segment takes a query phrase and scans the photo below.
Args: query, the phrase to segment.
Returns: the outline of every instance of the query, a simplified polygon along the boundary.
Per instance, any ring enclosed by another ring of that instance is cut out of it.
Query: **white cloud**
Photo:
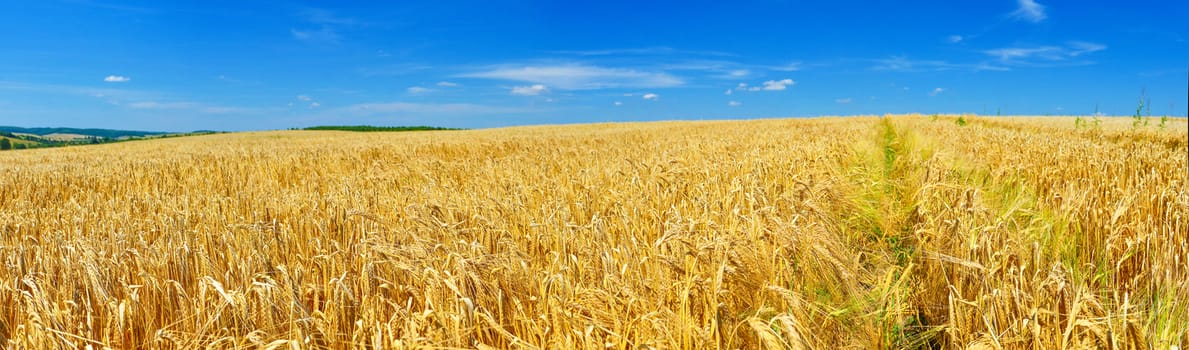
[[[737,107],[742,105],[742,103],[737,101],[729,101],[728,104],[728,106],[733,107]]]
[[[535,96],[540,95],[544,93],[548,93],[549,89],[545,85],[539,84],[535,84],[530,86],[516,86],[511,89],[511,94],[515,95],[526,96]]]
[[[659,100],[659,95],[658,95],[654,93],[647,93],[642,96],[643,99],[648,100],[656,101]]]
[[[734,70],[730,71],[727,75],[731,78],[737,78],[749,76],[751,73],[749,70],[745,69],[737,69],[739,70]]]
[[[770,91],[777,91],[786,90],[787,86],[793,85],[796,83],[790,79],[784,79],[778,81],[774,80],[770,80],[763,83],[763,90]]]
[[[114,75],[110,75],[106,77],[105,76],[104,81],[107,82],[120,83],[127,82],[131,80],[129,77]]]
[[[937,87],[928,93],[929,96],[936,96],[940,94],[946,90],[940,87]]]
[[[518,81],[538,84],[542,84],[564,90],[577,90],[615,88],[650,88],[679,86],[685,83],[682,79],[663,72],[651,72],[622,68],[611,68],[578,64],[567,65],[545,65],[512,67],[506,66],[498,67],[485,71],[459,75],[463,77]]]
[[[849,97],[845,98],[840,98],[835,100],[836,103],[839,104],[849,104],[853,102],[853,99]]]
[[[616,106],[621,106],[624,104],[620,101],[615,101],[614,104]]]
[[[728,95],[728,96],[733,94],[733,90],[729,89],[727,89],[724,93],[724,95]]]
[[[313,98],[307,95],[297,95],[296,98],[303,103],[307,103],[308,108],[313,109],[321,106],[321,104],[313,99]],[[288,105],[288,107],[293,107],[294,104],[291,101]]]
[[[411,94],[423,94],[428,93],[433,91],[434,90],[427,88],[418,86],[414,86],[406,89],[407,92]]]
[[[964,40],[963,36],[959,35],[951,35],[946,38],[947,42],[954,43],[958,43],[963,41]]]
[[[456,87],[460,86],[459,84],[447,81],[441,81],[436,84],[436,85],[442,87]]]
[[[1020,20],[1028,21],[1033,23],[1037,23],[1041,22],[1047,18],[1045,11],[1045,6],[1038,3],[1034,0],[1017,0],[1018,4],[1018,9],[1010,13],[1010,17]]]
[[[752,86],[746,83],[739,83],[734,90],[737,91],[747,91],[751,92],[760,91],[779,91],[786,90],[788,86],[795,85],[795,81],[791,79],[784,79],[780,80],[772,80],[766,81],[757,86]],[[729,91],[724,94],[730,95]]]

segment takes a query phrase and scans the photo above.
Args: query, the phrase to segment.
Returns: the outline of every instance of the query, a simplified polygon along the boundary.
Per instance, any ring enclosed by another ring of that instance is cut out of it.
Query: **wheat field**
[[[1175,118],[1163,126],[1134,124],[1128,119],[903,115],[899,116],[538,126],[480,130],[389,133],[314,131],[251,132],[0,153],[0,347],[12,349],[97,348],[249,349],[344,348],[679,349],[698,348],[868,349],[887,348],[998,349],[1189,349],[1189,123]]]

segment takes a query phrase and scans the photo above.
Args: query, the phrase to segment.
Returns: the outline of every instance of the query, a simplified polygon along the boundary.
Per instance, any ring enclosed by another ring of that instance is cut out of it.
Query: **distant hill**
[[[0,126],[0,132],[15,134],[29,134],[43,136],[54,134],[77,135],[81,135],[85,137],[94,137],[110,139],[118,139],[124,137],[141,137],[172,134],[165,132],[131,131],[127,130],[98,129],[58,128],[41,127],[37,128],[27,128],[7,126]]]
[[[94,144],[156,138],[219,133],[215,131],[199,131],[188,133],[177,133],[100,129],[60,128],[29,128],[5,126],[0,126],[0,150],[53,147],[88,144]]]

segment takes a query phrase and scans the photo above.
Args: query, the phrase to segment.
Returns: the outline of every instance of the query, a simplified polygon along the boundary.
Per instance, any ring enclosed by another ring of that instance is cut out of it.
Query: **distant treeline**
[[[307,127],[301,130],[323,130],[344,131],[367,132],[388,132],[411,131],[422,131],[445,130],[463,130],[456,128],[452,128],[425,126],[394,126],[388,127],[364,125],[360,125],[356,126],[319,126]]]

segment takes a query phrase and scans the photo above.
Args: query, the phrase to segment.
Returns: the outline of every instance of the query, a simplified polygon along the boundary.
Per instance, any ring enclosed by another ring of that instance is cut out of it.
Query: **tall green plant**
[[[1133,128],[1137,127],[1144,122],[1142,114],[1146,104],[1146,100],[1145,96],[1146,94],[1146,90],[1141,90],[1141,95],[1139,99],[1136,111],[1133,117]]]

